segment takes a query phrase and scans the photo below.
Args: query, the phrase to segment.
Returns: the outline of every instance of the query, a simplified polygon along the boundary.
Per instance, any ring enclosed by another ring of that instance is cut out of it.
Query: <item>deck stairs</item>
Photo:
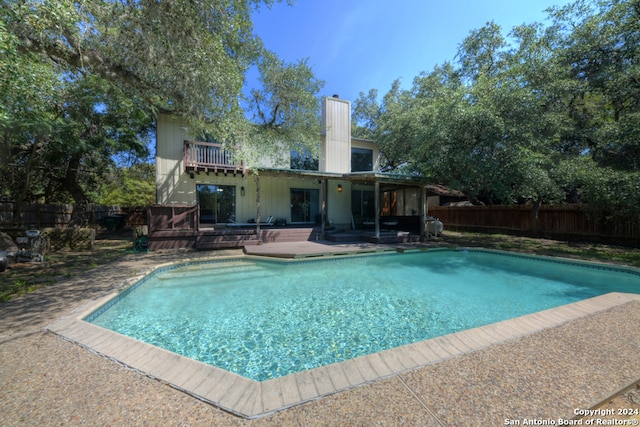
[[[255,228],[204,228],[197,231],[193,230],[171,230],[151,231],[149,235],[149,248],[152,250],[186,248],[201,250],[206,250],[230,248],[242,248],[246,246],[268,243],[275,243],[309,241],[322,240],[322,228],[316,226],[304,227],[286,226],[284,227],[263,227],[257,235]],[[412,242],[419,241],[420,236],[405,232],[388,231],[382,232],[377,239],[371,231],[351,230],[325,230],[325,240],[344,243],[351,242],[390,243]]]
[[[223,229],[217,230],[199,231],[195,243],[195,248],[199,250],[203,250],[225,248],[241,248],[250,245],[255,245],[265,243],[306,241],[320,238],[321,229],[318,227],[290,227],[262,227],[258,236],[254,228],[238,229]]]
[[[199,231],[196,238],[195,247],[196,249],[201,250],[225,248],[234,248],[260,244],[261,242],[253,229],[231,229],[227,230],[223,230]]]
[[[345,232],[328,233],[326,239],[333,242],[340,242],[344,243],[349,242],[386,243],[397,243],[420,242],[420,236],[412,233],[401,231],[381,231],[378,238],[372,231],[353,230]]]

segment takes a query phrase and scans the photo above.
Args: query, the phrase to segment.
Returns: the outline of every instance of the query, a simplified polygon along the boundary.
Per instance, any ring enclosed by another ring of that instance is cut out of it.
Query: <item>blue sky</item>
[[[437,65],[454,59],[458,46],[470,32],[492,21],[501,26],[505,35],[515,26],[525,23],[544,22],[548,15],[544,10],[551,6],[562,6],[573,2],[567,0],[298,0],[295,5],[277,4],[270,9],[262,7],[253,15],[255,32],[263,39],[266,47],[288,62],[307,58],[316,76],[326,82],[321,95],[339,94],[341,98],[353,101],[360,93],[376,87],[381,97],[387,92],[395,79],[400,79],[404,87],[409,87],[414,77],[423,71],[430,71]]]

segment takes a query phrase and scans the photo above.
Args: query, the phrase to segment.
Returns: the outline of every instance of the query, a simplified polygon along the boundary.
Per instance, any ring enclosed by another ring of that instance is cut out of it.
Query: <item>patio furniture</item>
[[[242,223],[236,222],[229,222],[231,223],[227,223],[227,227],[253,227],[257,225],[257,223],[255,222],[246,222]],[[269,216],[265,221],[260,221],[260,226],[272,226],[273,224],[273,216]]]
[[[149,252],[149,243],[148,236],[144,235],[137,238],[134,243],[134,252],[138,253],[143,252]]]
[[[0,272],[6,271],[4,270],[6,269],[8,262],[8,253],[5,251],[0,251]]]
[[[16,254],[16,260],[19,262],[42,262],[44,259],[44,252],[46,249],[46,241],[39,230],[25,230],[25,236],[16,237],[16,240],[19,250]]]

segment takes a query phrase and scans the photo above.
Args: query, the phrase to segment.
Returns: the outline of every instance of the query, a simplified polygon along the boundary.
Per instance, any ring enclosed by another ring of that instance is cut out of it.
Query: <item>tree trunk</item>
[[[542,204],[542,199],[540,196],[535,202],[533,205],[531,212],[532,225],[532,229],[531,229],[533,236],[539,236],[540,232],[540,226],[538,214],[541,206]]]
[[[80,186],[78,177],[81,163],[82,154],[76,153],[71,158],[69,161],[64,179],[63,184],[72,197],[76,205],[83,206],[87,204],[88,200],[83,188]]]
[[[82,154],[78,153],[72,155],[71,160],[70,158],[63,182],[64,187],[70,194],[74,201],[74,205],[71,217],[71,224],[78,225],[85,223],[84,216],[85,208],[89,202],[83,188],[79,185],[79,176]]]
[[[27,197],[31,188],[31,172],[36,154],[43,145],[42,140],[37,139],[32,145],[24,170],[24,180],[23,185],[19,187],[14,195],[13,218],[13,222],[15,226],[25,225],[20,220],[23,204],[27,202]],[[14,182],[14,188],[16,187],[15,180]]]

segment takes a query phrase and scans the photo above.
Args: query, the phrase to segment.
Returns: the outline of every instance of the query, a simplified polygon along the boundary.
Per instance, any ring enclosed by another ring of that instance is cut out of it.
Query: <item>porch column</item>
[[[376,179],[374,186],[374,198],[375,204],[374,202],[375,214],[375,235],[376,239],[380,239],[380,184]]]
[[[259,175],[254,175],[256,184],[256,234],[259,239],[260,235],[260,220],[261,222],[260,213],[260,182]]]
[[[321,181],[321,190],[320,188],[321,194],[321,236],[322,240],[325,240],[325,226],[327,214],[327,197],[328,179],[324,177]]]
[[[424,240],[428,236],[428,232],[426,228],[426,219],[428,215],[428,209],[427,190],[425,185],[421,187],[421,207],[420,218],[421,216],[420,231],[421,239]]]

